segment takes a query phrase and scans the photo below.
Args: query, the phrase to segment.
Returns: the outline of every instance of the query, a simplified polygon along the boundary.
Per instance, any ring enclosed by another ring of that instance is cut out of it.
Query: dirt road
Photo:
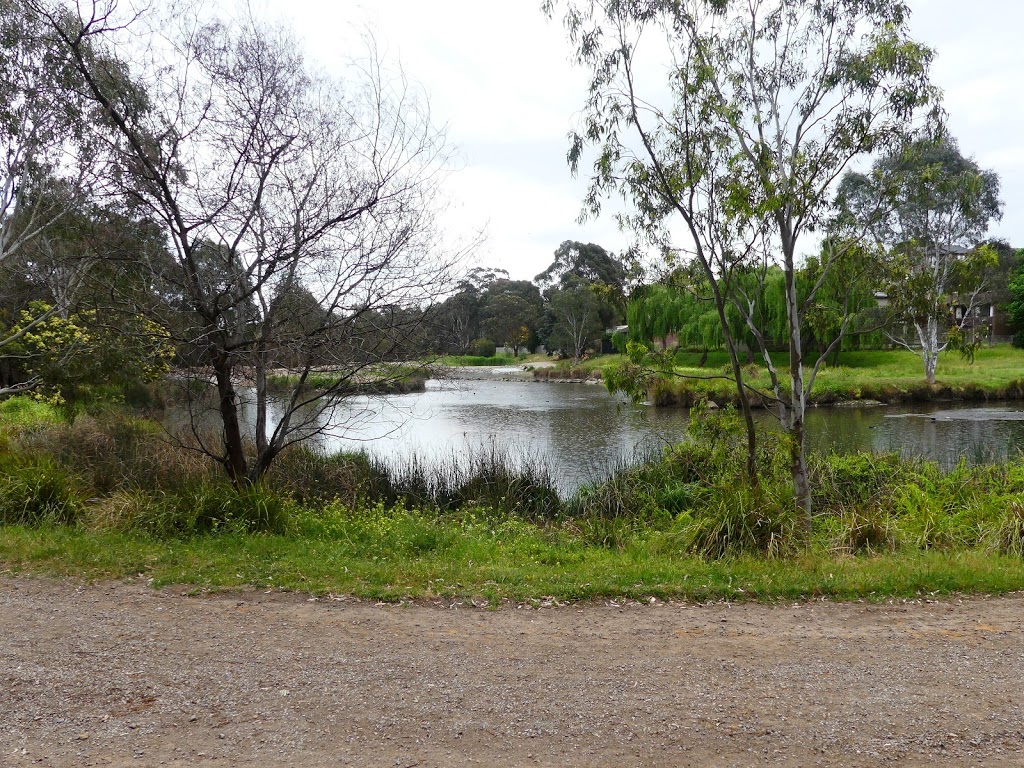
[[[179,589],[157,592],[141,585],[110,583],[91,585],[0,577],[0,766],[234,766],[485,766],[1023,765],[1024,597],[885,605],[810,603],[794,605],[597,605],[489,611],[470,607],[398,606],[258,593],[187,597]]]

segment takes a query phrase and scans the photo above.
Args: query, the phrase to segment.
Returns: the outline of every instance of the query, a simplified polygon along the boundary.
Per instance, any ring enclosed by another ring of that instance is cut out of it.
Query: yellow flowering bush
[[[44,302],[34,302],[21,312],[12,333],[25,329],[17,343],[4,351],[7,356],[20,359],[24,378],[35,381],[34,397],[59,408],[75,403],[116,398],[126,386],[156,380],[169,371],[175,350],[168,331],[149,319],[139,316],[101,317],[96,310],[86,310],[66,316],[51,314],[52,308]]]

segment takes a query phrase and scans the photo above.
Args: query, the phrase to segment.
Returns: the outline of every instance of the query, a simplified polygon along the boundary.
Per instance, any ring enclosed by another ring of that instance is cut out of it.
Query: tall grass
[[[31,532],[79,531],[80,541],[112,541],[109,536],[142,537],[136,541],[178,541],[220,563],[218,573],[244,573],[229,552],[294,550],[293,584],[315,572],[324,584],[350,583],[325,574],[357,571],[369,592],[384,594],[408,580],[420,579],[421,590],[501,589],[501,578],[517,579],[522,591],[540,583],[564,596],[593,595],[616,589],[631,594],[640,582],[657,594],[705,594],[699,586],[664,581],[703,572],[713,594],[727,594],[719,575],[743,571],[751,594],[786,594],[803,589],[833,591],[826,581],[802,576],[800,563],[853,573],[862,567],[843,564],[881,558],[902,573],[887,588],[900,592],[940,578],[945,588],[980,583],[960,564],[943,572],[936,563],[974,562],[988,574],[983,583],[1002,589],[1024,584],[1024,462],[942,469],[932,463],[891,455],[815,456],[810,467],[816,512],[809,543],[797,533],[785,455],[773,441],[762,441],[758,483],[745,478],[742,430],[734,413],[697,413],[685,442],[631,464],[565,498],[559,497],[550,469],[537,459],[482,449],[465,460],[385,462],[362,454],[325,455],[297,445],[285,451],[260,484],[240,491],[229,486],[220,469],[146,421],[128,417],[82,418],[69,425],[36,420],[28,427],[4,426],[0,450],[0,539],[9,542],[0,557],[24,561],[13,542],[43,541]],[[882,575],[861,575],[833,593],[863,594],[867,584],[884,584]],[[758,580],[770,573],[783,574],[792,583],[772,586]],[[427,587],[454,572],[457,584]],[[999,576],[997,561],[1022,579]]]

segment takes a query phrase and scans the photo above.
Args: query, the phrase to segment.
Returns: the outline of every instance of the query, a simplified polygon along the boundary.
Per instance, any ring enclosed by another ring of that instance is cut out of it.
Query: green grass
[[[922,360],[917,355],[905,350],[853,351],[840,354],[836,365],[823,365],[815,381],[810,402],[821,404],[851,400],[879,400],[883,402],[910,402],[948,399],[965,400],[1024,399],[1024,351],[1006,344],[979,349],[972,364],[955,352],[944,352],[940,356],[934,388],[925,384]],[[698,367],[699,353],[679,353],[676,357],[678,376],[657,382],[649,393],[656,404],[689,404],[709,398],[721,403],[735,401],[734,384],[722,378],[707,377],[731,377],[731,369],[725,352],[710,352],[704,367]],[[753,364],[743,365],[746,382],[759,389],[768,392],[771,378],[758,358]],[[772,353],[773,362],[780,374],[785,390],[788,386],[788,356],[784,353]]]
[[[144,576],[155,584],[182,583],[204,588],[267,587],[385,599],[475,596],[490,600],[591,600],[605,597],[705,599],[788,599],[823,595],[844,599],[977,592],[997,593],[1024,589],[1024,461],[941,470],[936,464],[888,455],[860,454],[812,458],[810,472],[816,513],[809,539],[797,527],[784,451],[777,442],[761,440],[758,485],[745,481],[742,431],[737,415],[726,410],[691,419],[690,439],[567,498],[559,498],[543,465],[514,462],[493,451],[456,466],[382,465],[360,455],[325,456],[297,446],[285,451],[262,483],[241,493],[233,489],[214,465],[198,461],[194,452],[170,443],[146,420],[115,414],[56,425],[0,426],[0,570],[102,579]]]
[[[5,425],[10,428],[38,426],[58,423],[63,419],[57,409],[50,405],[24,395],[6,398],[0,402],[0,424]]]
[[[459,524],[399,523],[410,539],[398,549],[360,545],[359,532],[341,525],[329,533],[301,532],[292,536],[223,534],[202,536],[180,541],[59,527],[30,528],[14,526],[0,527],[0,561],[7,572],[99,579],[148,578],[157,586],[180,583],[205,588],[277,588],[315,594],[348,594],[363,598],[386,599],[475,596],[490,600],[589,600],[611,597],[705,600],[710,599],[776,600],[826,596],[838,599],[875,599],[958,593],[1002,593],[1024,589],[1024,560],[983,550],[955,552],[927,550],[904,553],[839,557],[818,550],[779,560],[746,555],[710,560],[654,551],[641,540],[621,550],[587,546],[563,530],[535,528],[516,533],[472,531]]]
[[[464,366],[468,367],[489,366],[503,366],[514,365],[522,361],[521,359],[511,355],[477,356],[471,355],[451,355],[438,358],[432,362],[437,365],[459,367]]]
[[[601,379],[605,368],[616,367],[622,364],[626,358],[622,355],[617,353],[592,356],[582,359],[574,366],[570,359],[559,360],[554,367],[548,366],[533,370],[533,378],[542,380],[565,379],[586,379],[590,378]]]

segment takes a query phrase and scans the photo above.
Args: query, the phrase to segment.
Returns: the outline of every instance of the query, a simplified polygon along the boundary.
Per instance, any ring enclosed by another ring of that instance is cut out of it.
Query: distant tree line
[[[555,250],[553,262],[532,281],[509,279],[507,271],[479,268],[471,271],[459,284],[456,292],[437,308],[438,351],[451,354],[492,354],[496,346],[508,347],[517,355],[523,348],[532,350],[542,346],[578,361],[583,355],[595,349],[610,330],[623,322],[628,298],[639,279],[639,269],[632,259],[618,257],[597,244],[565,241]]]

